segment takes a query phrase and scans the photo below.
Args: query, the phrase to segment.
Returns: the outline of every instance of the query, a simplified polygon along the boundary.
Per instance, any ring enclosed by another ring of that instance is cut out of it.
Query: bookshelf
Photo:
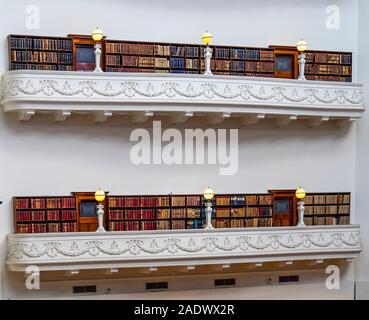
[[[306,51],[306,58],[305,75],[308,80],[333,81],[352,82],[352,53],[346,52],[339,52],[317,51]]]
[[[201,194],[193,194],[177,195],[169,194],[167,195],[108,195],[106,199],[105,212],[105,228],[109,231],[158,230],[181,229],[202,229],[206,219],[205,208],[205,200]],[[62,197],[13,197],[15,227],[16,233],[74,232],[91,230],[81,229],[78,204],[75,196]],[[212,201],[213,212],[212,217],[212,223],[215,228],[248,228],[280,226],[274,223],[273,209],[275,196],[272,192],[263,194],[217,194]],[[305,200],[305,225],[350,225],[350,193],[308,193]]]
[[[306,225],[346,225],[350,224],[350,202],[351,198],[350,193],[312,193],[306,195],[305,202],[305,214],[304,221]]]
[[[34,36],[12,35],[8,35],[9,61],[9,70],[39,70],[70,71],[74,71],[73,62],[73,53],[72,40],[66,37],[54,37]]]
[[[151,72],[174,73],[201,74],[205,68],[203,56],[204,47],[199,45],[191,44],[152,43],[146,42],[136,42],[113,40],[106,40],[105,45],[106,54],[105,61],[105,70],[111,72]],[[274,77],[274,54],[272,49],[215,46],[213,47],[212,69],[214,74],[246,76],[259,76]]]
[[[201,47],[197,45],[176,44],[164,43],[138,42],[114,40],[107,40],[105,43],[105,70],[111,72],[140,72],[181,73],[191,73],[200,74],[200,59]]]
[[[195,44],[135,41],[103,39],[102,44],[102,67],[105,72],[128,72],[201,74],[205,69],[205,63],[203,55],[204,46]],[[86,71],[93,70],[93,43],[90,36],[76,35],[68,35],[68,37],[51,37],[20,35],[8,35],[9,53],[9,70],[21,70],[25,69],[70,71],[79,70]],[[277,58],[281,51],[282,46],[271,46],[267,48],[259,48],[235,46],[210,46],[213,50],[211,65],[212,73],[219,75],[245,76],[277,78],[284,77],[275,65],[279,63]],[[347,52],[319,51],[306,51],[307,62],[305,72],[308,80],[332,81],[352,82],[352,53]],[[294,73],[291,77],[296,79],[297,61],[296,57],[293,61]],[[297,51],[295,47],[289,47],[291,51],[297,58]],[[82,61],[78,60],[81,55]]]
[[[14,219],[16,233],[39,233],[62,232],[77,232],[77,215],[75,197],[66,196],[64,197],[13,197]]]
[[[205,201],[202,195],[161,195],[159,196],[109,196],[109,207],[108,211],[109,227],[109,231],[168,229],[197,229],[202,228],[206,218],[205,209]],[[213,227],[220,228],[263,227],[272,225],[272,196],[267,195],[217,195],[213,200]]]

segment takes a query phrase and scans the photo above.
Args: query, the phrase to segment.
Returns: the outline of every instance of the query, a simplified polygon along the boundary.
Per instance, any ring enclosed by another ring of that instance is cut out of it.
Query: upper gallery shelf
[[[169,115],[172,122],[177,123],[198,116],[204,116],[210,124],[220,123],[229,118],[238,118],[243,125],[255,124],[260,119],[273,118],[277,124],[284,125],[303,118],[312,126],[331,120],[342,123],[360,118],[365,110],[363,100],[363,88],[362,84],[336,82],[304,81],[288,79],[264,78],[214,75],[135,73],[110,73],[19,70],[6,72],[2,80],[2,104],[5,112],[17,112],[20,120],[28,120],[37,113],[50,112],[54,114],[55,121],[64,121],[74,113],[92,114],[97,122],[106,121],[110,116],[121,115],[129,116],[132,122],[143,122],[154,116]]]

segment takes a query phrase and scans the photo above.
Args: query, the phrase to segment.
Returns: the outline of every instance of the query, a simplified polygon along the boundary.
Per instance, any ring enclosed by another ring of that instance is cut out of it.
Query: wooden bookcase
[[[201,46],[197,45],[176,44],[164,43],[140,42],[112,40],[107,40],[105,43],[105,70],[111,72],[134,72],[185,73],[191,73],[200,74],[200,66]]]
[[[205,70],[203,55],[204,47],[197,44],[136,42],[130,41],[108,40],[105,43],[105,49],[106,53],[105,60],[105,70],[111,72],[150,72],[200,74]],[[259,76],[274,77],[274,57],[273,50],[268,49],[237,47],[217,46],[212,46],[213,52],[212,64],[211,67],[214,74],[247,76]]]
[[[305,73],[308,80],[335,81],[352,82],[352,53],[348,52],[339,52],[317,51],[306,51],[306,60]]]
[[[197,44],[112,40],[104,38],[102,42],[102,53],[101,64],[104,71],[113,72],[146,72],[199,74],[204,71],[205,65],[203,56],[204,46]],[[18,35],[8,35],[9,51],[9,70],[26,69],[80,71],[92,71],[94,66],[91,56],[94,43],[89,35],[71,35],[67,37],[49,37]],[[277,46],[271,46],[267,48],[258,48],[235,46],[211,46],[213,50],[211,65],[212,73],[220,75],[226,75],[281,78],[279,77],[297,78],[298,69],[297,60],[298,53],[295,47]],[[337,81],[352,82],[352,53],[346,52],[314,51],[306,51],[307,60],[306,67],[306,76],[308,80]],[[290,71],[286,73],[278,68],[284,55],[290,56],[292,65]],[[57,47],[50,47],[50,43],[55,43]],[[82,61],[83,56],[88,57],[87,61]],[[80,61],[77,57],[82,57]]]
[[[141,196],[109,196],[109,207],[108,211],[109,227],[109,231],[136,230],[169,229],[197,229],[202,228],[205,223],[206,218],[205,211],[205,201],[202,195],[163,195]],[[238,195],[216,195],[212,201],[213,213],[213,218],[212,223],[215,228],[232,228],[272,226],[272,197],[268,194],[256,194],[248,195],[240,194]]]
[[[196,194],[176,195],[170,194],[168,195],[107,195],[105,203],[105,229],[111,231],[150,230],[183,229],[201,229],[205,223],[205,201],[202,195]],[[15,229],[17,233],[92,231],[96,229],[96,217],[80,217],[79,206],[83,200],[94,200],[93,193],[73,193],[73,196],[59,197],[13,197]],[[212,223],[215,228],[271,227],[285,225],[297,225],[296,211],[297,200],[293,198],[289,206],[290,214],[287,223],[281,223],[280,218],[273,212],[275,198],[286,197],[287,193],[274,190],[269,193],[261,194],[217,194],[212,201],[213,212]],[[350,193],[308,193],[305,200],[305,225],[343,225],[350,224]],[[95,219],[90,221],[81,221],[84,219]]]
[[[60,196],[56,197],[13,197],[14,221],[16,233],[35,233],[58,232],[77,232],[77,217],[75,197],[67,196]]]
[[[304,221],[306,225],[345,225],[350,224],[350,193],[308,193],[305,199],[305,216]]]
[[[37,70],[72,71],[74,70],[73,63],[73,54],[72,39],[65,37],[26,36],[22,35],[8,35],[9,61],[9,70],[22,70],[26,69]]]

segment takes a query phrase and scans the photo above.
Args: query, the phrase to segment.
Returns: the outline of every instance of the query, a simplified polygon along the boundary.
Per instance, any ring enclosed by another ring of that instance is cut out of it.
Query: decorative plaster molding
[[[100,110],[116,112],[123,111],[170,112],[213,112],[234,114],[262,114],[304,116],[319,116],[360,118],[364,110],[363,101],[363,86],[358,84],[332,82],[302,81],[282,79],[222,76],[155,74],[68,72],[59,72],[26,70],[28,71],[11,71],[4,74],[3,79],[2,101],[5,111],[13,111],[24,109],[43,111],[57,110],[61,108],[73,111],[81,111]]]
[[[217,260],[228,263],[234,258],[240,259],[254,257],[260,262],[261,257],[267,260],[276,260],[287,256],[289,261],[302,255],[311,256],[315,259],[325,259],[323,252],[330,254],[350,254],[346,257],[351,257],[361,251],[360,234],[359,227],[355,226],[337,227],[332,228],[328,227],[324,228],[309,227],[303,228],[260,228],[260,230],[246,229],[235,229],[230,231],[226,229],[204,230],[157,231],[135,232],[77,233],[19,235],[19,234],[8,235],[8,250],[7,263],[11,270],[18,270],[19,265],[23,266],[33,264],[49,266],[69,264],[75,268],[75,263],[89,263],[94,264],[100,261],[116,262],[134,266],[139,262],[154,266],[158,263],[164,265],[175,263],[192,262],[199,259],[213,263]]]

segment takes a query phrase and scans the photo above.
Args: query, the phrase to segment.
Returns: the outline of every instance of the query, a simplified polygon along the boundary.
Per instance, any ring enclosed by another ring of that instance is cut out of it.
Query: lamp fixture
[[[305,40],[301,39],[302,40],[298,41],[297,46],[296,44],[297,49],[299,52],[303,52],[307,50],[308,46],[308,44]]]
[[[299,61],[298,59],[299,66],[299,75],[298,80],[306,80],[305,74],[305,65],[306,61],[305,57],[306,57],[304,52],[306,51],[308,47],[308,43],[305,40],[301,39],[297,44],[296,46],[298,51],[299,51]]]
[[[205,189],[203,193],[204,197],[206,200],[211,201],[213,198],[215,194],[214,190],[209,187]]]
[[[211,43],[213,39],[213,38],[212,34],[206,31],[203,35],[202,33],[201,39],[203,44],[206,45],[204,53],[205,61],[205,69],[204,74],[207,75],[212,75],[211,68],[211,64],[212,50],[209,46]]]
[[[300,200],[305,198],[306,194],[306,192],[303,188],[299,187],[296,191],[295,193],[296,197],[296,198]]]
[[[304,204],[304,199],[306,195],[306,191],[302,188],[300,187],[296,190],[295,195],[298,200],[298,212],[299,220],[297,226],[300,227],[305,227],[304,218],[304,213],[305,209]]]
[[[105,192],[103,189],[99,188],[95,193],[95,199],[98,203],[96,207],[97,208],[98,224],[98,230],[97,228],[96,232],[104,232],[106,231],[103,225],[104,207],[102,203],[105,199]]]
[[[205,229],[213,229],[212,222],[211,224],[212,214],[212,205],[211,201],[214,197],[215,193],[214,190],[209,187],[204,190],[203,195],[206,200],[205,207],[206,205],[205,213],[206,211],[206,222]]]
[[[213,38],[212,34],[206,31],[203,35],[202,33],[201,39],[204,45],[208,46],[209,45],[210,45],[213,39]]]
[[[93,31],[91,35],[94,41],[98,42],[102,40],[103,38],[103,33],[98,27],[94,30]]]
[[[95,197],[96,201],[100,202],[104,201],[105,197],[105,193],[103,189],[99,188],[95,193]]]
[[[101,65],[100,67],[101,55],[101,45],[100,41],[102,40],[104,36],[102,31],[97,27],[92,33],[91,35],[92,39],[96,42],[94,46],[95,62],[95,67],[94,72],[102,72]]]

